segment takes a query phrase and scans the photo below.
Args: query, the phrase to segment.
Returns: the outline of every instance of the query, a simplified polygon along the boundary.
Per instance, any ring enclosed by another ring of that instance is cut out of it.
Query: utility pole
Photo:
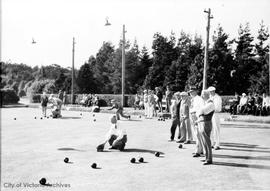
[[[206,33],[207,31],[206,37],[205,54],[204,58],[204,62],[203,79],[203,89],[206,89],[207,87],[207,77],[208,61],[208,55],[209,41],[209,37],[210,23],[210,19],[214,18],[213,17],[211,14],[211,10],[209,7],[208,11],[204,10],[204,12],[208,14],[207,17],[207,22]]]
[[[268,60],[269,64],[268,62],[269,66],[269,97],[270,95],[270,43],[269,46],[269,51],[268,56],[269,58]]]
[[[75,46],[75,38],[73,37],[72,52],[72,77],[71,92],[71,104],[75,103],[74,102],[74,60]]]
[[[123,32],[122,47],[122,105],[124,108],[125,100],[125,31],[126,33],[125,29],[125,25],[123,25]]]

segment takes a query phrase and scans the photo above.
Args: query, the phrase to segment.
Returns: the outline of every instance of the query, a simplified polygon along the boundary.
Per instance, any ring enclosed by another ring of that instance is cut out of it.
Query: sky
[[[259,27],[259,23],[263,20],[265,25],[269,28],[270,24],[270,0],[2,0],[1,25],[1,61],[16,63],[23,63],[31,66],[57,64],[63,67],[70,67],[72,64],[72,39],[75,38],[75,68],[78,68],[87,61],[91,54],[95,56],[105,40],[117,46],[122,36],[122,28],[124,23],[126,30],[126,39],[132,42],[136,39],[140,49],[144,46],[151,49],[154,34],[159,31],[162,35],[169,36],[172,30],[178,38],[182,30],[193,35],[197,33],[205,40],[206,34],[207,15],[204,10],[210,8],[213,16],[211,22],[210,37],[219,24],[224,28],[230,39],[237,38],[239,25],[249,22],[252,35],[256,37]],[[105,20],[107,16],[112,26],[105,26]],[[38,43],[32,44],[32,38]]]

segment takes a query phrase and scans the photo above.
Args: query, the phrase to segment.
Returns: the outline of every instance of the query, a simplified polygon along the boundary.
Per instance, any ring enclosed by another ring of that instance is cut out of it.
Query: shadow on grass
[[[268,147],[261,147],[257,145],[250,144],[240,143],[228,143],[224,142],[220,144],[222,145],[220,146],[233,147],[248,148],[263,149],[269,149],[270,151],[270,148]]]
[[[59,119],[81,119],[81,117],[69,117],[65,116],[67,117],[62,117]]]
[[[222,124],[222,127],[227,128],[243,128],[258,129],[269,129],[270,131],[270,127],[269,126],[255,125],[254,124],[248,125],[242,125],[228,124]]]
[[[270,166],[263,165],[251,164],[244,164],[238,163],[222,162],[215,162],[214,160],[213,165],[226,166],[234,167],[247,168],[261,169],[270,170]]]
[[[132,148],[128,148],[126,149],[125,149],[121,152],[132,152],[145,153],[156,154],[154,153],[158,152],[163,155],[166,153],[164,153],[159,151],[151,150],[144,149]],[[162,157],[161,155],[160,157]]]
[[[82,150],[71,148],[59,148],[56,150],[63,151],[75,151],[84,152],[84,150]]]
[[[249,160],[247,159],[254,160],[270,160],[270,156],[255,156],[257,157],[251,156],[247,156],[231,155],[226,155],[214,154],[213,157],[218,158],[227,158],[240,159],[244,159]]]
[[[242,151],[247,152],[251,152],[266,153],[270,153],[270,151],[262,150],[258,150],[257,148],[257,151],[254,147],[254,149],[248,149],[234,148],[227,148],[223,147],[220,149],[225,150],[239,151],[244,152]]]

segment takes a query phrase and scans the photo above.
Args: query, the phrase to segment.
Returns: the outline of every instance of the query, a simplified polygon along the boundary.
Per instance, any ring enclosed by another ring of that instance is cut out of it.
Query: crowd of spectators
[[[84,106],[85,107],[97,106],[100,107],[100,102],[99,97],[95,94],[83,94],[82,98],[80,102],[80,104]]]
[[[270,96],[264,93],[262,95],[256,94],[258,93],[252,94],[250,93],[247,95],[244,93],[243,92],[241,98],[236,92],[235,95],[234,99],[230,100],[231,105],[230,106],[230,114],[233,115],[249,115],[262,116],[266,116],[270,115]]]

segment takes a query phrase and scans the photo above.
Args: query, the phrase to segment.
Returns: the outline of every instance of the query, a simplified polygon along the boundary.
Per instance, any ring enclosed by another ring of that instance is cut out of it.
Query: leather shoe
[[[215,146],[214,149],[215,150],[219,150],[221,148],[219,146]]]
[[[211,161],[207,161],[202,164],[204,165],[209,165],[214,163]]]
[[[176,143],[183,143],[185,141],[181,141],[180,140],[176,141]]]
[[[195,157],[200,157],[200,154],[198,153],[196,153],[192,156]]]

